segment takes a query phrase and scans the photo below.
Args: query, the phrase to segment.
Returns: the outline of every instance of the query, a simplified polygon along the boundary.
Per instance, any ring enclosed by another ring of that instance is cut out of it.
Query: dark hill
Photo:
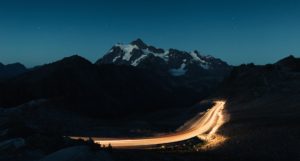
[[[225,158],[231,158],[231,160],[299,160],[299,154],[297,150],[300,142],[299,138],[300,134],[299,124],[300,120],[300,105],[299,101],[300,95],[300,73],[297,68],[300,64],[299,59],[290,56],[281,60],[274,64],[259,66],[253,64],[243,65],[234,68],[229,78],[223,84],[223,88],[218,95],[227,98],[227,104],[226,109],[229,115],[230,120],[222,129],[222,133],[226,135],[229,139],[221,148],[216,151],[219,155],[224,155]]]
[[[1,63],[0,64],[0,79],[7,79],[18,75],[23,73],[27,71],[26,67],[23,65],[19,63],[9,64],[5,65]]]
[[[296,72],[300,72],[300,58],[295,58],[295,57],[291,55],[292,56],[289,56],[277,62],[276,64],[289,69]]]
[[[0,107],[12,107],[32,100],[43,99],[47,99],[51,107],[62,108],[94,116],[109,117],[115,116],[116,117],[133,115],[162,109],[184,107],[191,105],[203,97],[192,90],[184,87],[174,86],[171,80],[163,79],[151,71],[138,69],[128,66],[104,65],[94,65],[82,57],[76,56],[72,56],[53,63],[41,66],[30,71],[24,74],[4,82],[0,83]]]

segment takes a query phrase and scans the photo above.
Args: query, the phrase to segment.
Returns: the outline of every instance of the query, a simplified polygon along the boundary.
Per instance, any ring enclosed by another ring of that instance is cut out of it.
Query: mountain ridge
[[[203,98],[204,96],[195,92],[194,90],[181,86],[174,85],[171,80],[162,78],[154,72],[128,66],[119,66],[111,64],[96,65],[79,56],[74,55],[55,62],[38,67],[14,78],[0,83],[0,107],[13,107],[33,100],[46,99],[49,105],[58,108],[58,107],[94,116],[109,117],[125,117],[142,112],[168,108],[181,108],[192,105],[198,100]]]
[[[159,64],[161,70],[166,70],[165,73],[168,73],[173,76],[184,76],[194,72],[196,70],[199,74],[204,70],[209,70],[213,71],[215,70],[230,71],[230,66],[225,62],[220,59],[207,55],[202,55],[197,51],[188,52],[175,49],[171,48],[166,50],[149,45],[145,44],[141,39],[137,39],[128,44],[121,44],[121,43],[114,45],[101,59],[97,60],[95,64],[108,64],[125,65],[129,65],[137,67],[147,68],[147,65],[145,65],[145,62],[152,62],[152,64]]]

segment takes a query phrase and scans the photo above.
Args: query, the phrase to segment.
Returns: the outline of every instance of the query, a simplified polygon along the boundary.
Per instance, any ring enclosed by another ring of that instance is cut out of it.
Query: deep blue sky
[[[94,62],[109,50],[113,44],[120,42],[126,43],[141,37],[146,43],[165,48],[176,48],[189,51],[196,49],[202,53],[218,57],[234,65],[251,62],[258,64],[270,63],[290,54],[300,57],[300,0],[294,0],[178,0],[106,0],[90,1],[86,0],[78,1],[63,1],[53,0],[49,1],[15,0],[0,0],[0,63],[10,63],[18,61],[29,67],[53,61],[63,57],[78,54]]]

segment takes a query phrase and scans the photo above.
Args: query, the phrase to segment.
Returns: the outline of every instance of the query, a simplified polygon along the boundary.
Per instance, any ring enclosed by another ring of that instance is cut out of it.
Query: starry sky
[[[222,59],[233,65],[252,62],[259,64],[272,63],[288,55],[300,56],[300,0],[294,0],[96,0],[75,0],[71,1],[57,0],[41,0],[37,1],[31,0],[0,0],[0,62],[6,64],[16,62],[20,62],[29,67],[51,62],[71,55],[78,54],[93,62],[103,56],[115,43],[128,43],[135,39],[140,38],[148,44],[167,49],[172,48],[189,51],[196,50],[203,54],[211,55]]]

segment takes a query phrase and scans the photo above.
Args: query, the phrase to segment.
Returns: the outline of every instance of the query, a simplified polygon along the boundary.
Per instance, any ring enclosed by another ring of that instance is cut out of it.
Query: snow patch
[[[194,61],[199,62],[201,63],[199,64],[202,68],[207,70],[207,69],[211,68],[210,67],[209,63],[201,58],[201,56],[200,56],[195,52],[194,51],[189,53],[192,57]],[[205,56],[206,58],[208,57],[206,56]]]
[[[204,57],[208,59],[213,59],[214,57],[210,55],[205,55]]]
[[[193,60],[198,61],[202,63],[206,63],[206,61],[202,60],[198,55],[198,54],[193,51],[193,52],[188,53],[192,56]]]
[[[120,47],[122,51],[124,51],[123,61],[124,60],[129,61],[132,55],[131,56],[131,52],[135,49],[139,49],[140,48],[136,45],[128,44],[126,45],[122,44],[118,44],[114,46]]]
[[[148,56],[149,55],[142,55],[134,61],[131,65],[133,66],[137,66],[142,60]]]
[[[113,60],[113,62],[114,62],[122,56],[120,55],[116,56]]]
[[[144,49],[143,52],[146,54],[152,54],[156,57],[158,57],[162,59],[167,62],[169,61],[169,50],[167,50],[162,53],[155,53],[151,51],[147,48],[148,49]]]
[[[207,69],[206,70],[210,68],[211,67],[207,64],[209,63],[204,63],[206,64],[200,64],[200,65],[203,69]]]
[[[169,72],[174,76],[179,76],[186,75],[184,74],[188,71],[185,69],[186,65],[184,62],[183,64],[181,64],[180,68],[176,69],[170,69]]]

